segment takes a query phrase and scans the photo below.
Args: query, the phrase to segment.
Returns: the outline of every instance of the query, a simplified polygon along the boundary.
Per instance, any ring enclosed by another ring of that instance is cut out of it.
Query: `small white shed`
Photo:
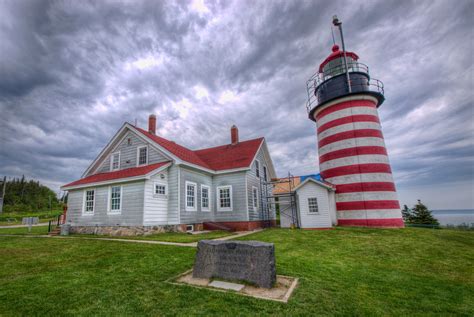
[[[298,217],[299,227],[309,229],[326,228],[330,228],[337,225],[335,195],[335,189],[331,186],[323,182],[316,180],[313,178],[307,178],[294,189],[296,200],[296,204]],[[282,213],[280,216],[281,227],[291,227],[292,219]]]

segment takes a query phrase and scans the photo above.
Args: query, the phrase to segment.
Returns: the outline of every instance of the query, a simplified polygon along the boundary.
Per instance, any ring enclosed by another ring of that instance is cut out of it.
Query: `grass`
[[[32,232],[28,232],[28,227],[7,228],[0,228],[0,234],[4,234],[23,235],[44,235],[48,234],[48,227],[47,225],[45,226],[32,226],[31,231]]]
[[[275,229],[254,234],[240,239],[275,242],[278,274],[294,276],[300,279],[298,287],[288,304],[267,301],[226,293],[169,284],[164,281],[192,267],[195,249],[182,247],[74,239],[39,239],[28,237],[0,237],[0,315],[12,316],[21,315],[104,315],[108,316],[127,315],[147,316],[166,315],[301,315],[390,315],[394,316],[457,315],[473,316],[474,310],[474,232],[449,230],[431,230],[411,228],[399,230],[388,230],[340,228],[329,231],[311,231]]]
[[[210,239],[214,239],[224,237],[235,234],[223,231],[211,231],[211,232],[199,234],[193,234],[172,232],[162,233],[150,235],[142,236],[113,236],[97,235],[75,234],[70,236],[76,237],[97,238],[108,238],[142,240],[148,240],[169,242],[186,243],[196,242],[200,240]]]
[[[21,218],[20,220],[12,221],[11,222],[5,221],[0,221],[0,226],[20,225],[22,224]],[[46,218],[42,219],[39,219],[39,223],[46,223],[50,221],[51,220],[57,220],[54,218]]]

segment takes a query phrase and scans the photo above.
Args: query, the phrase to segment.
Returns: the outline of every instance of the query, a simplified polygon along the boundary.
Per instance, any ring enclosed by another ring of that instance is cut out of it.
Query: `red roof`
[[[323,69],[326,64],[333,60],[344,56],[343,51],[340,51],[338,45],[334,45],[332,48],[332,52],[321,64],[319,68],[319,72],[323,72]],[[359,59],[358,55],[353,52],[350,52],[346,51],[346,56],[349,57],[354,58],[352,59],[357,60]]]
[[[168,161],[166,162],[162,162],[148,165],[144,166],[131,168],[115,171],[95,174],[78,180],[70,183],[61,187],[68,187],[100,182],[118,179],[128,178],[133,177],[145,175],[160,167],[161,167],[169,163]]]
[[[263,138],[256,139],[240,142],[234,145],[230,144],[216,147],[193,151],[213,169],[218,171],[221,170],[231,169],[249,167],[263,140]]]
[[[196,155],[196,153],[174,142],[150,133],[147,131],[137,127],[135,127],[138,131],[146,136],[182,160],[199,166],[204,167],[209,169],[211,167],[205,163],[200,157]]]
[[[232,144],[193,151],[173,142],[137,127],[133,127],[139,132],[147,137],[183,161],[209,169],[217,171],[239,168],[249,167],[259,148],[265,138],[259,138],[251,140],[243,141],[233,145]],[[62,187],[68,187],[111,180],[126,178],[145,175],[169,162],[163,162],[144,166],[132,168],[111,172],[95,174],[65,185]]]
[[[186,148],[176,143],[150,133],[140,128],[136,127],[138,131],[154,141],[177,157],[186,162],[217,171],[222,170],[247,167],[250,165],[264,138],[261,138],[240,142],[234,145],[231,144],[210,148],[193,151]]]

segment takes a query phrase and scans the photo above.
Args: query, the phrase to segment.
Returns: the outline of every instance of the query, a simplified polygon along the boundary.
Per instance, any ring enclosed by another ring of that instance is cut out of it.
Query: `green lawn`
[[[93,235],[88,235],[84,234],[78,235],[79,234],[70,235],[73,237],[98,238],[128,239],[139,240],[148,240],[169,242],[188,243],[192,242],[196,242],[200,240],[210,239],[214,239],[231,235],[236,234],[223,231],[213,231],[207,233],[197,234],[193,234],[172,232],[162,233],[150,235],[142,236],[115,236]]]
[[[278,274],[299,277],[299,285],[288,304],[255,299],[238,295],[163,283],[168,279],[192,267],[195,249],[183,247],[125,243],[108,241],[73,239],[42,239],[27,237],[0,237],[0,315],[105,315],[109,316],[126,315],[217,315],[284,315],[391,315],[395,316],[432,315],[461,315],[472,316],[474,312],[474,232],[463,231],[414,229],[390,230],[339,228],[331,231],[268,230],[241,239],[275,242]]]
[[[47,225],[45,226],[32,226],[31,231],[32,232],[28,232],[28,227],[7,228],[0,228],[0,234],[5,234],[26,235],[30,234],[35,235],[44,235],[48,234],[48,227]]]

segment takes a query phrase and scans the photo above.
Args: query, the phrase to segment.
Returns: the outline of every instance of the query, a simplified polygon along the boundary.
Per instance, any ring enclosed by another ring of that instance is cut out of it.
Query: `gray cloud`
[[[385,137],[402,202],[411,204],[417,187],[422,198],[434,208],[473,207],[474,175],[472,49],[474,7],[472,1],[372,1],[366,2],[328,1],[144,1],[122,2],[72,1],[7,1],[0,2],[0,174],[37,178],[56,189],[59,185],[77,178],[126,120],[145,126],[148,114],[157,113],[160,134],[186,146],[196,149],[228,142],[230,125],[238,124],[242,139],[266,136],[278,173],[283,177],[289,170],[296,174],[315,173],[318,169],[315,126],[308,118],[304,106],[306,98],[305,82],[329,53],[331,45],[330,20],[335,12],[343,20],[348,49],[357,52],[363,61],[369,65],[373,76],[385,82],[387,100],[380,110]],[[440,190],[446,190],[446,184],[452,184],[457,193],[449,193],[444,204],[436,198]]]

